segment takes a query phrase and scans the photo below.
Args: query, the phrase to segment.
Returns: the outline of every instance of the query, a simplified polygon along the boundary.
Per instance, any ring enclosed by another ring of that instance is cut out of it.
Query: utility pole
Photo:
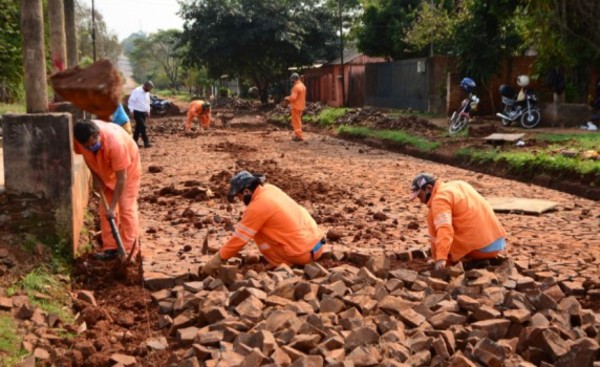
[[[47,112],[47,87],[45,55],[44,34],[44,28],[42,0],[21,0],[21,28],[23,43],[24,79],[26,103],[26,109],[28,113],[38,113]]]
[[[92,0],[92,35],[93,55],[93,61],[96,62],[96,39],[95,20],[95,9],[94,0]]]
[[[342,107],[345,107],[346,103],[345,92],[345,82],[344,59],[344,48],[343,25],[343,19],[342,4],[342,0],[338,0],[339,20],[340,44],[340,51],[341,73],[341,77],[342,99]]]

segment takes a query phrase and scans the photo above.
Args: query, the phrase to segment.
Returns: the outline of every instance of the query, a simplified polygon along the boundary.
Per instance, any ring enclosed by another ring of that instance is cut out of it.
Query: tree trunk
[[[26,99],[26,108],[28,113],[38,113],[47,112],[47,87],[44,36],[44,26],[43,17],[42,0],[21,0],[21,29],[23,40],[23,55],[25,74],[24,80]]]
[[[52,71],[57,72],[64,70],[66,66],[67,55],[66,48],[65,19],[63,0],[49,0],[48,5],[48,10],[50,29],[50,45],[51,49]]]
[[[75,15],[75,0],[64,0],[65,33],[66,35],[67,57],[67,67],[71,68],[77,65],[78,63],[77,37]]]

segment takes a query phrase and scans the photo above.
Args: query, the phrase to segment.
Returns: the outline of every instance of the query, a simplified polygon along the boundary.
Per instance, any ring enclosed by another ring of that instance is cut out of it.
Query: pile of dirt
[[[252,100],[243,99],[235,97],[218,97],[212,102],[211,102],[213,110],[217,109],[230,110],[239,110],[244,111],[256,109],[260,104],[260,102]]]
[[[391,117],[376,109],[368,108],[357,108],[348,112],[343,116],[336,120],[336,124],[341,125],[355,125],[369,127],[375,129],[404,130],[414,132],[439,132],[440,129],[429,121],[414,115],[408,116]]]
[[[340,188],[332,183],[323,181],[313,181],[307,182],[301,177],[295,174],[290,170],[281,168],[276,160],[271,159],[251,161],[240,160],[236,161],[236,165],[241,169],[254,173],[260,173],[265,175],[267,182],[275,185],[285,192],[296,201],[308,201],[313,202],[334,201],[351,196],[349,192]]]

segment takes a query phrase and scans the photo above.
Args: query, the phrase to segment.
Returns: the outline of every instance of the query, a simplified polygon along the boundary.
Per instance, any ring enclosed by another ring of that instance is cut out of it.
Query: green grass
[[[391,141],[402,144],[414,146],[421,151],[427,152],[435,150],[439,147],[439,143],[430,141],[423,138],[411,135],[401,130],[375,130],[365,127],[349,126],[345,125],[340,127],[338,130],[338,134],[343,134],[365,138],[368,137]]]
[[[21,348],[21,337],[16,328],[13,318],[9,315],[0,315],[0,365],[7,366],[15,365],[24,356],[28,354],[25,350]]]
[[[43,267],[38,267],[26,275],[18,282],[17,286],[25,292],[29,297],[31,304],[39,307],[46,312],[57,314],[65,323],[71,323],[75,320],[69,309],[70,298],[66,286],[59,281],[55,275],[51,273]],[[34,296],[36,292],[49,296],[51,299],[41,299]],[[14,295],[15,289],[9,289]]]
[[[349,109],[345,108],[326,108],[322,110],[319,113],[316,118],[316,122],[320,125],[325,126],[330,126],[334,124],[337,119],[343,116],[347,113]]]
[[[544,133],[536,136],[536,140],[541,141],[563,145],[568,142],[568,148],[578,148],[586,150],[592,150],[590,149],[600,150],[600,133],[591,133],[569,134],[564,134]]]
[[[184,102],[188,102],[190,101],[192,97],[188,92],[182,91],[177,92],[177,91],[166,89],[162,90],[158,89],[160,90],[153,90],[152,94],[158,95],[159,97],[166,98],[176,99],[179,101]]]
[[[7,113],[24,113],[26,112],[26,108],[25,104],[21,103],[10,104],[0,103],[0,115]]]
[[[590,175],[594,176],[596,180],[600,180],[600,162],[592,160],[582,160],[557,154],[553,155],[543,152],[534,153],[530,152],[507,152],[496,150],[478,150],[471,148],[465,148],[458,151],[456,155],[460,157],[467,158],[474,162],[481,164],[496,163],[502,163],[507,164],[510,170],[521,173],[534,173],[541,172],[559,177],[565,174],[572,173],[576,173],[582,175]]]

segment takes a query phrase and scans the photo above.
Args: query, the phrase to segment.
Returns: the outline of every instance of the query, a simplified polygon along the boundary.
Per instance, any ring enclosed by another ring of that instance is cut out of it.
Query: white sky
[[[147,33],[153,33],[160,29],[182,29],[183,25],[183,20],[176,14],[179,10],[179,6],[176,0],[94,0],[95,7],[103,16],[108,27],[111,31],[116,33],[120,42],[131,34],[141,30]],[[78,0],[83,3],[91,7],[92,0]]]

